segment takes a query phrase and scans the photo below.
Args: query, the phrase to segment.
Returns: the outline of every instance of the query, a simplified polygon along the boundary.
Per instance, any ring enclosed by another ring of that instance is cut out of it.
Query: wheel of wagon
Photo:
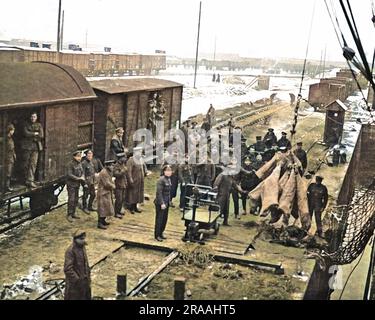
[[[219,231],[220,226],[218,222],[216,222],[215,224],[214,231],[215,229],[214,234],[215,235],[217,235]]]
[[[46,212],[50,211],[50,210],[52,206],[57,204],[57,198],[54,194],[54,190],[53,188],[49,188],[44,190],[43,190],[33,193],[30,197],[30,208],[31,212],[34,217],[45,214]]]

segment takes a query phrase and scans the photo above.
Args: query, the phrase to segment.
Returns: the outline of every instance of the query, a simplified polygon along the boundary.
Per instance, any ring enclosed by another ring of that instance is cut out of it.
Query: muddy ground
[[[64,277],[62,269],[65,249],[71,244],[71,235],[78,227],[86,229],[89,243],[87,248],[90,265],[93,265],[123,245],[122,240],[140,241],[149,244],[160,245],[153,238],[154,212],[153,202],[158,171],[156,168],[152,175],[146,178],[144,191],[152,197],[142,205],[142,214],[131,215],[128,211],[123,220],[113,219],[108,230],[100,230],[96,228],[97,217],[94,213],[87,215],[78,210],[81,219],[69,224],[66,219],[66,206],[57,209],[44,216],[10,232],[0,240],[0,287],[12,283],[28,273],[30,267],[36,265],[45,267],[43,274],[44,279],[60,279]],[[171,288],[174,277],[181,274],[187,278],[187,284],[192,293],[192,298],[197,299],[235,298],[262,299],[267,297],[273,299],[301,299],[307,282],[294,280],[293,275],[299,270],[304,270],[308,275],[312,270],[315,261],[304,259],[304,249],[287,247],[271,244],[267,241],[260,239],[256,245],[257,250],[243,258],[278,263],[282,262],[286,272],[286,276],[279,276],[244,267],[238,267],[242,276],[238,279],[225,279],[215,276],[214,271],[222,265],[214,262],[211,267],[202,270],[182,265],[173,265],[160,274],[149,287],[147,298],[172,298]],[[164,254],[135,249],[121,249],[93,268],[93,296],[115,298],[116,275],[124,272],[128,273],[129,288],[163,259]],[[231,227],[221,227],[218,235],[210,240],[215,250],[224,249],[242,254],[257,231],[256,225],[248,222],[258,222],[258,217],[247,215],[235,221],[231,200],[230,221]],[[321,137],[323,129],[323,114],[308,113],[301,117],[297,130],[296,140],[302,139],[308,147]],[[285,103],[285,109],[273,115],[267,122],[245,129],[248,145],[254,141],[256,135],[264,135],[268,127],[273,126],[277,135],[288,128],[289,124],[285,119],[292,119],[292,108]],[[179,209],[174,207],[170,212],[166,234],[168,238],[162,245],[173,248],[180,246],[184,228]],[[316,160],[317,155],[312,153],[308,160],[312,166]],[[57,266],[53,273],[48,267],[51,261]],[[178,197],[173,203],[178,204]]]

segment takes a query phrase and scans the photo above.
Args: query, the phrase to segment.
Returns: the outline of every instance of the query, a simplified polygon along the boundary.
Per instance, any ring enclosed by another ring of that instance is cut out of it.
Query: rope
[[[339,43],[343,50],[345,52],[345,47],[348,48],[347,42],[340,26],[334,6],[332,0],[330,1],[331,6],[331,10],[330,10],[326,0],[325,0],[326,8],[328,13]],[[349,1],[347,0],[352,19],[354,24],[354,29],[351,22],[344,5],[342,0],[340,0],[340,4],[342,5],[346,18],[353,35],[354,40],[356,43],[358,50],[360,50],[358,45],[363,49],[360,42],[358,30],[356,26],[354,18]],[[369,107],[368,102],[359,83],[356,75],[348,59],[344,54],[345,57],[353,78],[356,83],[357,87],[360,92],[362,96],[362,100],[366,103],[367,109],[370,115],[371,121],[373,124],[374,118],[371,108]],[[367,78],[366,74],[366,70],[362,67],[360,62],[353,56],[352,61],[353,65],[360,70],[361,73]],[[340,35],[341,33],[342,43],[338,34],[340,31]],[[375,49],[374,52],[373,63],[374,65],[375,53]],[[335,18],[336,24],[335,23],[333,17]],[[366,61],[367,66],[368,68],[367,59]],[[374,81],[371,80],[370,83]]]
[[[339,265],[348,264],[352,262],[362,253],[370,239],[373,236],[375,228],[375,180],[366,188],[356,189],[353,198],[352,203],[348,205],[336,207],[332,213],[332,215],[341,218],[335,237],[340,243],[335,251],[331,253],[322,252],[322,256],[330,261],[334,264]]]
[[[308,39],[303,67],[299,89],[299,93],[298,93],[296,105],[294,111],[294,117],[291,131],[291,144],[293,141],[294,137],[296,133],[296,128],[298,121],[299,109],[302,98],[302,88],[306,70],[307,59],[310,43],[313,24],[315,12],[316,1],[314,1],[313,11],[312,14],[309,32]]]

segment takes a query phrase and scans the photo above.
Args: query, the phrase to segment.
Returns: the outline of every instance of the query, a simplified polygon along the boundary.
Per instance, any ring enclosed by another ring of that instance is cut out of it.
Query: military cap
[[[280,133],[283,135],[287,135],[287,133],[283,131],[283,132]]]
[[[288,149],[284,146],[283,146],[279,147],[280,152],[281,151],[284,151]]]
[[[72,235],[74,239],[80,238],[86,236],[86,234],[85,230],[81,229],[77,229],[73,234],[74,235]]]
[[[318,180],[321,181],[324,179],[324,178],[320,176],[316,176],[315,178],[318,182]]]
[[[115,163],[115,160],[108,160],[103,163],[107,166],[111,165]]]
[[[82,155],[82,151],[81,150],[77,150],[73,152],[73,156]]]
[[[304,144],[301,142],[297,142],[298,147],[299,146],[302,146]]]
[[[123,131],[124,131],[123,127],[119,127],[115,129],[116,134],[117,133]]]
[[[260,136],[256,136],[256,140],[261,140],[263,138]]]
[[[269,132],[273,132],[275,130],[273,128],[269,128],[268,130]]]
[[[93,153],[93,150],[89,149],[84,152],[86,156],[88,153]]]
[[[162,169],[163,172],[167,170],[172,170],[172,167],[169,165],[167,164],[163,166]]]

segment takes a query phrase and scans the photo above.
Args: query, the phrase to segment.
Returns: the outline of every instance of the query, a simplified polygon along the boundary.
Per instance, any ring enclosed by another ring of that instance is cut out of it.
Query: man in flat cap
[[[96,196],[95,189],[95,183],[96,179],[95,176],[104,168],[100,160],[94,157],[94,154],[92,150],[88,150],[85,152],[86,156],[82,161],[82,167],[83,167],[86,184],[84,190],[82,199],[82,203],[83,211],[87,213],[90,211],[96,211],[93,207],[93,203]]]
[[[35,175],[37,167],[39,156],[43,148],[42,142],[44,137],[42,125],[37,121],[38,117],[36,112],[32,112],[29,121],[27,121],[23,128],[23,139],[21,142],[21,147],[24,158],[24,166],[25,174],[26,186],[33,188],[38,187],[35,183]]]
[[[277,138],[274,132],[274,130],[273,128],[269,128],[268,131],[264,137],[263,140],[264,143],[268,143],[271,147],[277,144]]]
[[[105,166],[100,172],[97,179],[98,183],[97,200],[98,223],[97,227],[100,229],[106,229],[109,224],[106,220],[106,217],[113,216],[115,215],[114,207],[113,202],[113,193],[116,187],[112,180],[114,160],[109,160],[105,162]]]
[[[7,126],[6,149],[5,154],[5,178],[6,176],[5,187],[6,191],[10,192],[14,190],[11,187],[11,179],[15,161],[16,161],[16,156],[15,147],[14,143],[13,136],[15,129],[14,125],[12,124],[11,124]]]
[[[123,157],[118,160],[114,166],[113,173],[113,174],[115,178],[115,187],[116,185],[115,194],[115,217],[121,219],[124,214],[122,209],[123,209],[125,202],[126,190],[128,186],[128,171],[126,165],[126,159],[127,158]]]
[[[301,162],[303,171],[302,174],[304,173],[307,167],[307,155],[306,151],[302,149],[303,143],[301,142],[297,142],[297,146],[295,150],[294,149],[294,154],[300,161]]]
[[[127,156],[126,155],[126,151],[123,142],[124,129],[121,127],[117,128],[116,127],[115,133],[112,138],[111,140],[110,147],[110,157],[108,157],[112,160],[117,160],[121,157]]]
[[[65,287],[64,300],[91,300],[91,284],[90,269],[85,247],[87,245],[86,238],[86,234],[84,230],[76,230],[73,235],[73,242],[66,251],[64,264],[65,282]]]
[[[277,141],[277,145],[280,149],[280,147],[284,147],[288,150],[292,149],[291,148],[291,143],[289,139],[287,138],[287,134],[286,132],[282,132],[282,137]]]
[[[85,186],[86,183],[84,175],[84,171],[82,166],[81,159],[82,158],[81,151],[75,151],[73,154],[73,159],[68,165],[67,171],[66,182],[68,196],[67,219],[69,222],[73,222],[73,219],[80,219],[76,214],[76,209],[78,204],[79,194],[79,189],[81,185]]]
[[[326,186],[321,183],[323,179],[320,175],[315,177],[316,182],[310,184],[307,191],[309,210],[311,219],[314,213],[317,228],[317,232],[319,237],[323,237],[323,231],[321,219],[322,212],[324,211],[327,205],[328,201],[328,192]]]
[[[133,150],[133,156],[129,158],[127,163],[128,175],[128,189],[126,195],[126,200],[130,211],[133,215],[136,212],[140,213],[142,211],[137,208],[137,203],[143,203],[144,199],[144,179],[147,174],[143,161],[141,152],[142,148],[140,147],[135,147]]]

